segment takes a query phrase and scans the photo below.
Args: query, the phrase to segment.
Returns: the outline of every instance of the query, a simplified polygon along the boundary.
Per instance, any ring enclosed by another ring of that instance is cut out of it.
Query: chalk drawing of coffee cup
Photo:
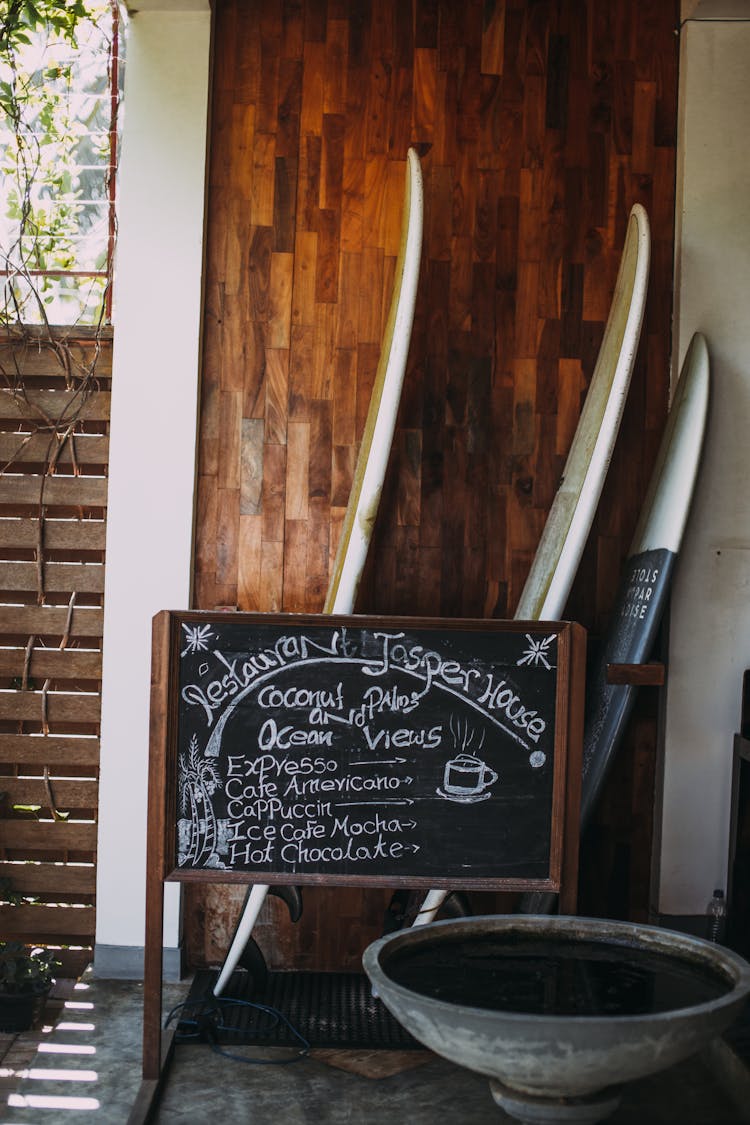
[[[446,763],[442,788],[438,789],[438,793],[447,799],[462,802],[470,802],[490,798],[489,788],[498,778],[498,774],[479,758],[467,753],[461,753]]]

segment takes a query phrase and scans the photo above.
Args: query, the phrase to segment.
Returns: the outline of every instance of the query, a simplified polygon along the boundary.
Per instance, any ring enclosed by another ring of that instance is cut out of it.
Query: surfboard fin
[[[383,935],[394,932],[405,927],[406,914],[410,892],[400,890],[393,893],[385,912],[383,922]]]
[[[383,935],[412,926],[420,908],[422,899],[421,893],[404,890],[399,890],[393,893],[384,917]],[[443,916],[452,918],[469,916],[473,914],[468,898],[464,892],[458,891],[453,891],[447,894],[440,907],[440,912]]]
[[[264,955],[254,938],[250,935],[236,963],[246,970],[252,978],[252,991],[256,992],[264,989],[267,979],[268,971]],[[274,885],[269,888],[268,893],[277,897],[285,903],[289,911],[291,921],[295,923],[300,919],[303,908],[302,892],[299,886],[280,886]]]
[[[300,887],[291,885],[272,885],[269,890],[269,894],[278,897],[286,904],[289,911],[290,919],[293,923],[298,922],[302,914],[303,908],[302,892]]]
[[[441,913],[448,917],[467,917],[473,914],[467,895],[463,892],[457,891],[452,891],[445,899],[441,907]]]
[[[252,979],[252,992],[256,993],[263,990],[267,982],[268,970],[264,955],[254,938],[249,937],[237,963],[248,972]]]

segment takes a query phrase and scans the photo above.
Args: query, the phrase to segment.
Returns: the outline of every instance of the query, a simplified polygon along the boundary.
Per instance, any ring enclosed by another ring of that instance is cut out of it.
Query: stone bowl
[[[750,989],[750,966],[741,957],[720,946],[680,933],[644,925],[579,917],[518,915],[452,919],[398,932],[377,940],[364,951],[363,963],[374,990],[399,1023],[421,1043],[452,1062],[493,1079],[493,1094],[502,1105],[497,1089],[533,1100],[592,1098],[600,1103],[602,1090],[660,1071],[696,1052],[728,1027],[740,1010]],[[529,1014],[470,1006],[429,997],[394,982],[389,974],[399,955],[418,948],[487,936],[502,943],[541,938],[569,942],[592,942],[611,947],[644,951],[688,969],[718,975],[728,990],[716,999],[672,1010],[636,1015],[561,1015]],[[521,1120],[558,1120],[544,1115]],[[609,1113],[617,1103],[610,1098]],[[585,1120],[601,1120],[594,1115]]]

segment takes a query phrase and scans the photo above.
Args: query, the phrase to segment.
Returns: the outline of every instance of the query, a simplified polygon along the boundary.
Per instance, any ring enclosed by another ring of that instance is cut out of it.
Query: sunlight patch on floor
[[[98,1075],[96,1071],[90,1070],[43,1068],[30,1068],[19,1073],[18,1077],[33,1080],[66,1081],[78,1082],[89,1081],[97,1081]]]
[[[80,1055],[92,1055],[96,1053],[96,1047],[87,1045],[61,1044],[51,1042],[47,1043],[40,1043],[38,1047],[38,1053]]]
[[[95,1110],[100,1108],[100,1102],[94,1098],[36,1095],[11,1094],[8,1099],[8,1106],[15,1109],[35,1108],[39,1109],[72,1110]]]

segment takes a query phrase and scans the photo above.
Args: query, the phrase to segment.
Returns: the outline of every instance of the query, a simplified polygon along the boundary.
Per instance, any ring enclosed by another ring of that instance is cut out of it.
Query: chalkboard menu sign
[[[220,613],[162,613],[155,621],[155,681],[152,708],[152,785],[163,794],[162,846],[165,879],[274,882],[559,889],[564,842],[563,823],[579,769],[583,631],[571,624]]]

